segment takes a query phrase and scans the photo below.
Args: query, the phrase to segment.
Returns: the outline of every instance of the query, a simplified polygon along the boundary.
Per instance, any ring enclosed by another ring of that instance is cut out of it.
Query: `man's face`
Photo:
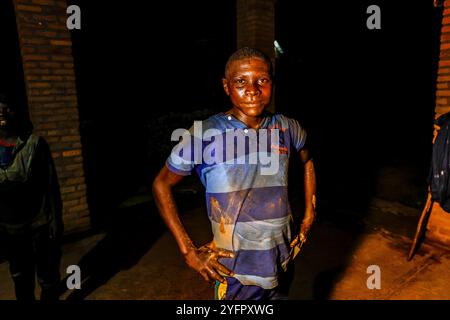
[[[270,101],[272,89],[272,81],[270,75],[269,65],[263,59],[257,58],[251,58],[233,61],[226,72],[226,78],[223,79],[223,86],[226,93],[230,98],[233,108],[237,109],[247,116],[259,116],[264,110]]]

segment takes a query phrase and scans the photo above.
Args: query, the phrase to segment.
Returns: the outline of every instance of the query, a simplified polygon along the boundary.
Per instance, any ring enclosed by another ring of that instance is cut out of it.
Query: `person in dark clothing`
[[[14,282],[16,298],[20,300],[35,300],[35,285],[36,273],[41,289],[40,300],[56,300],[59,296],[60,269],[61,249],[60,242],[63,230],[61,198],[56,173],[48,144],[44,139],[33,134],[19,125],[15,116],[8,107],[5,97],[0,94],[0,253],[9,263],[10,274]]]

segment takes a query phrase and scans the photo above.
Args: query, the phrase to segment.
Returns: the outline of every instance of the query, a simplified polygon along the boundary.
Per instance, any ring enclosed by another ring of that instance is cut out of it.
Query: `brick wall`
[[[67,233],[89,227],[90,221],[87,202],[79,128],[78,108],[73,59],[70,34],[66,27],[67,16],[66,12],[67,4],[65,0],[13,0],[15,9],[21,51],[30,118],[35,129],[35,133],[46,138],[50,146],[57,170],[63,200],[64,212],[64,220]]]
[[[275,67],[275,53],[274,49],[275,31],[275,0],[237,0],[237,48],[245,46],[249,46],[257,48],[261,50],[271,58],[273,66]],[[268,110],[274,111],[274,96]]]
[[[275,33],[274,16],[274,0],[237,0],[237,44],[238,48],[246,45],[256,47],[263,51],[273,59],[275,55],[274,48]]]
[[[445,1],[444,4],[443,18],[441,32],[441,37],[440,52],[437,83],[435,116],[436,118],[445,113],[450,112],[450,1]],[[427,227],[427,232],[426,236],[430,240],[450,247],[450,214],[445,212],[438,204],[434,204],[432,210],[430,218]],[[434,136],[438,133],[435,129]]]

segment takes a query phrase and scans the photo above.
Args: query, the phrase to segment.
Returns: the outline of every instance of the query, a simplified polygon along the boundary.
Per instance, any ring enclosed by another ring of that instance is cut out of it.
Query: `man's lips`
[[[255,101],[253,102],[244,102],[241,104],[248,105],[259,105],[263,102],[259,101]]]

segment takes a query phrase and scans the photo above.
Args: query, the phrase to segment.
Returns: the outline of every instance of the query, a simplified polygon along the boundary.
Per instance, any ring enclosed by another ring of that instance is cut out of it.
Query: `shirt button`
[[[227,119],[230,120],[232,119],[231,116],[228,116]]]

